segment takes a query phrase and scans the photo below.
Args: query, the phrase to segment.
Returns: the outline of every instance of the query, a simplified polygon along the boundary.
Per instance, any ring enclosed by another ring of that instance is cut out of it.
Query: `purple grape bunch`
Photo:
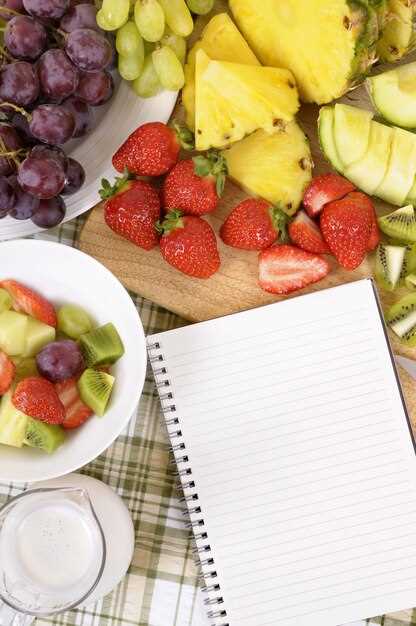
[[[113,42],[97,25],[96,18],[97,9],[91,0],[0,0],[0,18],[6,21],[4,36],[4,49],[0,49],[2,60],[0,67],[0,219],[9,216],[17,220],[30,220],[40,228],[50,228],[60,223],[65,217],[65,198],[77,192],[85,182],[85,173],[81,164],[65,155],[64,149],[69,140],[83,137],[92,129],[94,121],[93,109],[109,101],[115,89],[110,71],[114,55]]]

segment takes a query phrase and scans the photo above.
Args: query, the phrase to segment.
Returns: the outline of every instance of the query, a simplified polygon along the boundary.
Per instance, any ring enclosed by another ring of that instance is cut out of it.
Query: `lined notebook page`
[[[207,539],[198,541],[199,547],[209,544],[214,564],[203,567],[206,572],[215,570],[226,615],[210,621],[233,626],[334,626],[416,605],[416,459],[407,419],[371,280],[365,280],[261,308],[149,337],[149,344],[161,343],[153,355],[163,355],[165,363],[153,363],[155,370],[165,365],[167,372],[155,375],[158,382],[169,379],[173,399],[164,401],[165,407],[174,404],[179,425],[169,425],[170,432],[182,431],[171,443],[183,442],[187,450],[175,452],[177,458],[187,455],[189,462],[178,466],[193,471],[182,480],[194,480],[195,488],[184,489],[187,496],[197,492],[201,513],[191,515],[192,522],[205,521],[195,532],[207,532]]]

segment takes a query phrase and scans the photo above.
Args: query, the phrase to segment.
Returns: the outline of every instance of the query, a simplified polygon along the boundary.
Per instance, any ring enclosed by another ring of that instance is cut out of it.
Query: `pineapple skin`
[[[264,198],[284,211],[289,215],[295,214],[300,205],[306,188],[312,178],[313,163],[309,143],[303,131],[296,122],[292,121],[283,129],[270,134],[260,129],[222,152],[227,164],[230,178],[250,195]]]

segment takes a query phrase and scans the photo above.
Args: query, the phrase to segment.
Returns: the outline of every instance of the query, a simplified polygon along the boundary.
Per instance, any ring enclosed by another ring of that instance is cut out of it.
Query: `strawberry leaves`
[[[222,196],[224,191],[226,179],[228,173],[228,169],[225,158],[217,151],[211,150],[205,156],[201,155],[193,157],[194,167],[194,171],[196,175],[202,178],[213,176],[216,181],[216,190],[218,197]]]

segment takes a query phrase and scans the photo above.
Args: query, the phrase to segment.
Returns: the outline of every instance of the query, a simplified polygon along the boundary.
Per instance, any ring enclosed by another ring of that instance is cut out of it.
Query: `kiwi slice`
[[[105,372],[92,369],[86,369],[82,375],[78,382],[78,388],[82,401],[93,410],[96,415],[103,416],[106,410],[112,391],[115,380],[115,378],[109,374]]]
[[[121,339],[116,329],[112,323],[108,323],[85,334],[80,337],[80,345],[87,367],[98,365],[113,364],[124,355],[124,347]]]
[[[416,291],[416,274],[410,274],[406,276],[405,281],[405,286],[411,291]]]
[[[413,206],[412,205],[408,205],[378,219],[378,223],[380,228],[387,236],[395,238],[405,242],[416,242],[416,218]]]
[[[65,432],[60,426],[54,425],[50,425],[35,419],[29,418],[26,428],[24,444],[31,447],[38,448],[49,454],[53,453],[65,440]]]
[[[388,245],[381,243],[378,247],[376,253],[375,275],[378,283],[386,290],[393,291],[397,286],[406,273],[405,264],[405,260],[407,249],[405,246],[398,246]]]
[[[388,310],[386,314],[386,321],[391,329],[400,339],[403,343],[411,347],[416,346],[416,294],[410,294],[401,299]]]

